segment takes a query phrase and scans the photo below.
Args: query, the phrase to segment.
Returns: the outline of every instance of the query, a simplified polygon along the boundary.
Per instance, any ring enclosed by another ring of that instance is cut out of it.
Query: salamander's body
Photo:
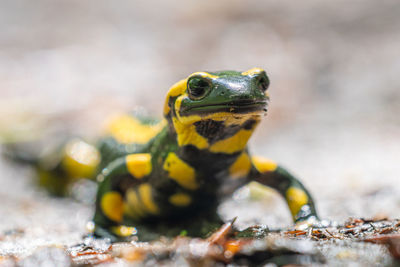
[[[77,140],[71,142],[66,146],[64,157],[60,165],[63,172],[76,177],[95,177],[100,182],[96,202],[96,212],[94,218],[96,233],[103,235],[110,233],[121,236],[130,235],[134,230],[133,226],[158,224],[163,222],[193,218],[199,215],[214,213],[221,198],[250,181],[255,181],[275,189],[286,199],[295,223],[317,218],[312,199],[300,182],[273,161],[259,156],[251,156],[247,148],[247,142],[266,111],[268,98],[267,90],[269,82],[266,72],[258,67],[244,72],[229,71],[213,72],[196,72],[172,86],[167,95],[164,106],[164,120],[158,122],[153,120],[126,115],[120,117],[111,123],[108,137],[102,140],[96,148]]]

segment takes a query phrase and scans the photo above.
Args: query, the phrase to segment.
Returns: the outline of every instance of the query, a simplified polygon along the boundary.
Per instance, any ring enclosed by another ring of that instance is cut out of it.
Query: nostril
[[[262,92],[266,92],[269,86],[269,81],[267,77],[265,76],[261,76],[258,80],[258,87]]]

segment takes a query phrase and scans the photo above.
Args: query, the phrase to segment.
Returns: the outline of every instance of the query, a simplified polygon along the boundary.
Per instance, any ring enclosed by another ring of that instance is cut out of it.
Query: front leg
[[[265,158],[257,156],[252,156],[251,161],[252,167],[249,176],[250,179],[258,182],[263,185],[271,187],[278,191],[285,199],[289,207],[293,220],[297,224],[307,223],[310,224],[318,220],[318,218],[312,197],[299,180],[297,179],[286,170],[275,163],[275,162]]]
[[[107,166],[97,178],[100,182],[97,194],[96,205],[96,211],[93,219],[95,226],[93,230],[96,236],[107,237],[114,241],[119,239],[123,239],[137,232],[134,227],[129,227],[134,222],[140,222],[145,216],[158,214],[159,210],[153,199],[153,189],[147,181],[147,177],[151,172],[151,158],[150,154],[143,154],[132,154],[116,159]]]

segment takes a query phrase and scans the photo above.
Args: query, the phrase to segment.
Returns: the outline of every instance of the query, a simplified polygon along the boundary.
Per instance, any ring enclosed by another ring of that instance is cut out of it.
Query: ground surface
[[[183,6],[180,1],[161,1],[156,5],[135,2],[81,1],[20,1],[2,1],[0,11],[0,128],[3,140],[31,138],[43,129],[55,125],[93,136],[106,114],[140,105],[156,114],[160,114],[165,93],[171,84],[194,71],[220,69],[247,69],[254,66],[265,67],[271,79],[271,102],[269,114],[250,143],[252,151],[275,159],[299,176],[313,194],[321,217],[343,224],[349,217],[370,219],[387,217],[393,220],[400,217],[400,188],[398,184],[400,169],[400,94],[398,76],[400,69],[400,33],[399,6],[396,0],[374,1],[337,1],[329,3],[312,0],[293,5],[292,1],[186,1]],[[45,258],[60,257],[68,265],[70,261],[63,251],[83,242],[86,222],[92,217],[92,206],[70,199],[51,198],[44,192],[34,189],[31,170],[0,160],[0,257],[0,263],[13,262],[12,258],[25,259],[34,253]],[[290,227],[289,213],[283,201],[273,193],[255,188],[244,188],[221,206],[220,212],[227,221],[237,216],[236,226],[242,229],[255,224],[267,225],[271,229]],[[344,259],[358,266],[391,264],[391,256],[385,246],[350,241],[327,241],[321,246],[308,235],[301,235],[301,242],[305,241],[329,259]],[[39,247],[57,247],[37,253]],[[24,261],[27,266],[32,265],[32,257]],[[95,244],[106,251],[108,244]],[[331,260],[332,265],[344,263]]]

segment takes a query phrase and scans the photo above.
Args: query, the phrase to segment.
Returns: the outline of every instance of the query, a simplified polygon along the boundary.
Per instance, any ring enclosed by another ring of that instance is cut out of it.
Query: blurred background
[[[400,83],[398,77],[400,70],[400,6],[396,0],[317,1],[311,0],[296,2],[286,0],[274,1],[239,0],[201,1],[113,1],[43,0],[37,1],[7,0],[0,3],[0,131],[3,141],[34,138],[41,130],[53,127],[64,127],[83,135],[95,136],[102,122],[108,115],[121,110],[129,110],[140,105],[160,116],[165,95],[171,85],[193,72],[203,70],[246,70],[255,66],[265,68],[271,80],[270,92],[271,100],[269,113],[249,144],[253,152],[275,159],[299,177],[314,195],[321,218],[342,222],[349,217],[400,217],[399,161],[400,157]],[[0,229],[1,233],[0,253],[25,254],[35,247],[48,244],[75,244],[85,232],[85,223],[92,217],[92,206],[69,199],[53,198],[33,187],[32,170],[1,160],[0,165]],[[291,225],[289,213],[282,199],[273,193],[254,187],[241,189],[221,206],[221,213],[226,220],[239,215],[238,226],[243,227],[257,223],[266,224],[272,228]]]

